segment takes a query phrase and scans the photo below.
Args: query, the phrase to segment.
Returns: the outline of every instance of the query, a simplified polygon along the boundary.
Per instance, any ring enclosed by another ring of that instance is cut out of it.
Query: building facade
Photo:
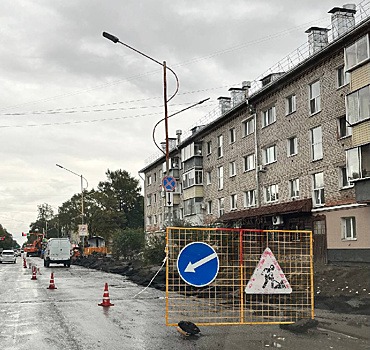
[[[211,123],[194,128],[192,135],[184,140],[178,139],[170,154],[169,170],[164,169],[165,160],[164,155],[140,171],[145,174],[145,194],[147,201],[145,215],[147,232],[155,232],[179,220],[195,225],[217,225],[231,227],[271,229],[308,229],[314,232],[314,254],[316,262],[370,262],[370,47],[369,43],[370,23],[368,17],[356,23],[356,8],[353,4],[331,9],[331,37],[329,41],[328,28],[312,27],[308,29],[307,58],[286,71],[275,71],[258,81],[258,89],[252,90],[250,82],[243,82],[241,88],[230,89],[230,97],[219,97],[221,115]],[[170,193],[164,191],[161,182],[165,175],[176,177],[177,183],[175,191]]]

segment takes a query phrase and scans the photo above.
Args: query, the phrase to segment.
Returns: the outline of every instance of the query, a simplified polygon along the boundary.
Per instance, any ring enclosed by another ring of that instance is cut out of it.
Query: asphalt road
[[[370,349],[370,327],[368,317],[359,315],[342,315],[316,310],[317,318],[320,322],[318,329],[313,330],[306,334],[294,334],[275,325],[231,326],[201,327],[201,336],[184,337],[178,333],[174,327],[165,327],[165,292],[150,288],[138,295],[144,288],[130,282],[124,277],[74,265],[67,269],[60,265],[53,265],[48,269],[43,267],[43,261],[38,258],[27,258],[40,269],[36,280],[31,279],[31,269],[23,267],[23,263],[19,257],[16,264],[0,264],[0,350],[19,349],[41,350],[140,349],[169,349],[173,350],[182,349],[266,349],[270,348],[291,349],[336,349],[341,350],[360,349]],[[108,282],[110,301],[116,305],[106,308],[97,305],[103,301],[104,284]],[[51,272],[54,272],[55,290],[46,289],[50,283]]]

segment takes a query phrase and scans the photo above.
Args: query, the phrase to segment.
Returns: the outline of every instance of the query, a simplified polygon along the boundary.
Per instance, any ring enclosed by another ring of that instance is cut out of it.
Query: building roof
[[[227,213],[221,216],[218,221],[223,222],[251,217],[255,217],[267,215],[287,214],[301,212],[308,212],[307,213],[311,212],[312,206],[312,199],[304,199],[302,200],[297,200],[289,202],[283,203],[279,203],[274,205],[264,206],[257,208],[253,208],[239,211],[235,211]]]

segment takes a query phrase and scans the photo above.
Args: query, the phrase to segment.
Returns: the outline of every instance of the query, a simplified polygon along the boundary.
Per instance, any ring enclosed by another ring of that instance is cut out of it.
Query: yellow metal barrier
[[[166,299],[166,325],[174,326],[183,319],[202,325],[263,324],[271,324],[292,323],[301,318],[314,318],[313,264],[312,259],[312,231],[225,229],[184,228],[168,227],[167,232]]]

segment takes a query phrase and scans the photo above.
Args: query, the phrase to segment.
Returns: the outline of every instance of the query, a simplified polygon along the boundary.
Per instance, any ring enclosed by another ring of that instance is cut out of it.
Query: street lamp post
[[[83,180],[87,181],[86,182],[86,190],[88,186],[88,182],[86,178],[81,175],[74,172],[66,168],[59,164],[57,164],[55,165],[62,169],[63,169],[79,177],[80,177],[81,189],[81,223],[83,226],[84,222],[84,196],[83,191],[84,193]],[[82,249],[84,249],[84,236],[82,236]]]
[[[175,72],[171,68],[166,65],[166,60],[162,63],[148,55],[138,50],[127,44],[120,41],[118,37],[104,31],[101,35],[114,43],[119,43],[124,46],[147,58],[163,67],[163,80],[164,102],[164,111],[165,131],[166,153],[165,151],[166,159],[166,173],[168,176],[169,166],[169,148],[168,127],[168,102],[172,100],[172,99],[177,93],[179,89],[179,81],[177,76]],[[176,87],[175,91],[171,97],[167,99],[167,70],[169,70],[174,76],[176,80]]]

